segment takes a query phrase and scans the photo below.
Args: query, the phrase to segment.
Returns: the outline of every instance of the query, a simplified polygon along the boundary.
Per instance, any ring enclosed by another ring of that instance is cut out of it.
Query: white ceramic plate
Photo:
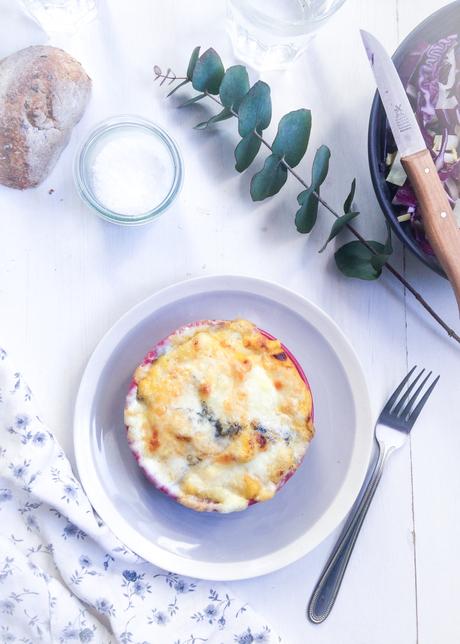
[[[300,296],[278,285],[247,277],[233,276],[210,276],[180,283],[159,291],[126,313],[105,335],[95,350],[84,373],[77,398],[74,421],[74,442],[78,471],[85,490],[96,511],[121,541],[143,558],[167,570],[200,578],[222,580],[250,578],[276,570],[297,560],[313,549],[343,520],[359,491],[369,462],[372,444],[371,413],[365,379],[354,351],[335,323],[317,307]],[[232,319],[244,317],[279,338],[292,352],[303,367],[312,389],[314,399],[316,435],[299,470],[273,499],[233,514],[198,513],[180,505],[154,488],[144,477],[127,445],[123,416],[125,398],[133,371],[156,342],[184,324],[199,319]]]

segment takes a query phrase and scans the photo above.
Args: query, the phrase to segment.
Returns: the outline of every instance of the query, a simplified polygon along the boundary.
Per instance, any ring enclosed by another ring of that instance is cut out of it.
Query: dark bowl
[[[385,163],[388,128],[387,119],[379,96],[376,92],[371,111],[369,124],[368,139],[368,152],[371,177],[377,198],[385,216],[389,221],[395,233],[404,244],[424,263],[433,270],[444,277],[446,276],[435,256],[425,253],[414,238],[411,229],[410,222],[399,223],[397,219],[399,212],[391,203],[394,192],[391,185],[385,179],[388,169]],[[414,50],[417,44],[422,41],[433,42],[451,33],[460,33],[460,0],[456,0],[435,12],[416,27],[405,39],[400,45],[392,57],[396,67],[399,71],[407,54]]]

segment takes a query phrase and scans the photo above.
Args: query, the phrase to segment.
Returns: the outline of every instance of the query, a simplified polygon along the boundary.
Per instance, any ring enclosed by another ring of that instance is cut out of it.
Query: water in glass
[[[256,69],[283,69],[303,51],[314,33],[346,0],[227,0],[227,14],[228,28],[236,55]]]
[[[28,10],[43,27],[48,32],[70,32],[74,31],[83,23],[88,22],[97,16],[97,5],[96,0],[23,0],[23,3]]]

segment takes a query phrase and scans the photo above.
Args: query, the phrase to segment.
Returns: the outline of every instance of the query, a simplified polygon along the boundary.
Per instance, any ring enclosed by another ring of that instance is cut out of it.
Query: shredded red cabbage
[[[459,199],[460,189],[460,157],[460,142],[460,46],[458,34],[451,34],[433,43],[421,42],[405,59],[401,65],[399,71],[427,145],[431,152],[441,180],[453,207]],[[410,226],[415,238],[425,253],[432,255],[433,251],[425,236],[415,194],[407,180],[404,185],[395,191],[392,202],[401,212],[410,214]],[[394,141],[392,146],[387,144],[388,149],[395,149]],[[456,147],[452,150],[452,141],[456,142]]]
[[[446,54],[452,47],[456,45],[458,40],[456,35],[451,35],[430,46],[426,51],[419,69],[418,80],[417,114],[421,119],[424,126],[436,119],[436,108],[439,96],[439,83],[445,81],[445,68],[443,77],[441,75],[447,63],[446,58]]]

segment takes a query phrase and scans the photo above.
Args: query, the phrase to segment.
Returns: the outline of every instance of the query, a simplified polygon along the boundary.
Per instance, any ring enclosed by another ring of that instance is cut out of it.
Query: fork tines
[[[381,420],[394,421],[397,419],[408,429],[412,427],[437,383],[439,379],[439,375],[434,378],[430,384],[428,384],[433,372],[431,371],[425,376],[411,397],[410,395],[425,372],[423,368],[412,380],[411,378],[417,368],[415,365],[398,386],[383,409],[380,418]]]

